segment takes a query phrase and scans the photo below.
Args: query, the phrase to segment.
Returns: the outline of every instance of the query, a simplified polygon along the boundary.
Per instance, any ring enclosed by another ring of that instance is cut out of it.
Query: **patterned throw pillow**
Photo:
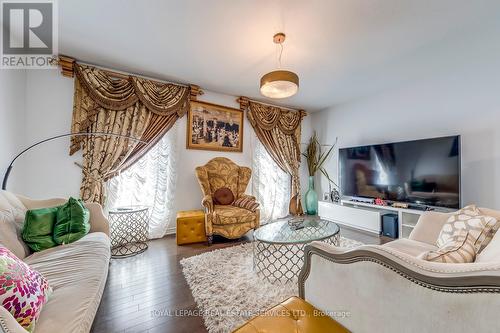
[[[433,251],[429,251],[419,255],[419,258],[428,261],[446,263],[470,263],[474,262],[477,253],[477,249],[475,245],[475,238],[472,234],[472,232],[465,229],[459,229],[449,239],[444,245],[437,250]]]
[[[254,212],[259,208],[259,203],[256,202],[253,198],[249,197],[243,196],[234,201],[233,206],[246,209],[251,211]]]
[[[52,291],[46,279],[38,272],[32,269],[25,263],[12,254],[7,248],[0,246],[0,303],[6,310],[10,312],[20,325],[29,332],[33,332],[35,323],[39,316],[43,305]]]
[[[465,230],[470,232],[470,236],[473,238],[475,247],[478,253],[490,242],[494,234],[498,229],[499,225],[499,221],[493,217],[483,215],[479,209],[474,205],[465,207],[451,215],[443,226],[437,240],[437,246],[442,248],[458,230]]]

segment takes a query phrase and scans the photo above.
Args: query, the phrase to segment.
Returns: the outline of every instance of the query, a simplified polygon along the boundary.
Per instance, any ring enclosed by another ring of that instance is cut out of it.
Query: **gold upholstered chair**
[[[234,239],[240,238],[251,229],[257,229],[260,224],[260,213],[254,197],[244,193],[251,176],[251,169],[247,167],[240,167],[228,158],[218,157],[211,160],[206,164],[196,168],[196,174],[204,196],[202,200],[202,204],[205,209],[205,226],[208,243],[211,244],[214,234],[220,235],[227,238]],[[225,191],[228,192],[228,188],[233,197],[225,204],[220,204],[217,199],[218,193]]]

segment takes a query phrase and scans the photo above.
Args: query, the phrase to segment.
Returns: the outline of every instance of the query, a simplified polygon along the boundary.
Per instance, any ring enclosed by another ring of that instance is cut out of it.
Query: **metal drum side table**
[[[110,225],[111,243],[111,254],[113,258],[122,258],[132,256],[143,252],[148,248],[149,212],[149,208],[146,206],[130,206],[126,207],[120,207],[113,209],[108,212],[108,217]]]
[[[313,241],[323,241],[330,244],[338,246],[340,237],[339,233],[340,229],[336,223],[315,217],[305,217],[299,229],[295,229],[289,224],[288,219],[281,219],[258,228],[254,233],[253,251],[254,257],[254,268],[258,274],[262,276],[271,282],[288,282],[296,280],[302,268],[304,260],[304,249],[307,244]]]

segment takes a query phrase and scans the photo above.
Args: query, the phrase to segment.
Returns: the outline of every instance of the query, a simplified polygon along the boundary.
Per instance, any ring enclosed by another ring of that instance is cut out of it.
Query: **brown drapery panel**
[[[147,144],[121,137],[105,136],[71,137],[70,155],[83,148],[83,176],[81,188],[81,196],[83,200],[104,203],[103,183],[133,164],[149,150],[173,125],[176,121],[186,113],[189,106],[189,88],[184,86],[158,82],[133,76],[119,77],[113,77],[107,72],[91,66],[74,64],[75,80],[74,106],[73,110],[72,133],[82,133],[103,132],[124,135],[139,139]]]
[[[252,101],[245,98],[240,98],[240,106],[247,109],[247,116],[257,136],[262,143],[267,151],[280,168],[291,175],[292,185],[292,190],[290,204],[290,212],[296,214],[303,214],[302,209],[300,191],[300,177],[299,173],[300,161],[300,152],[301,122],[306,113],[300,109],[296,111],[268,105]]]

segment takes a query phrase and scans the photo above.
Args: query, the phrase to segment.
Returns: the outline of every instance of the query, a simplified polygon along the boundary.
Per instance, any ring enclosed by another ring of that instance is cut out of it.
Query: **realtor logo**
[[[2,41],[1,68],[54,68],[53,59],[57,52],[57,35],[56,4],[54,0],[48,0],[44,1],[2,1],[1,6],[2,28]]]

